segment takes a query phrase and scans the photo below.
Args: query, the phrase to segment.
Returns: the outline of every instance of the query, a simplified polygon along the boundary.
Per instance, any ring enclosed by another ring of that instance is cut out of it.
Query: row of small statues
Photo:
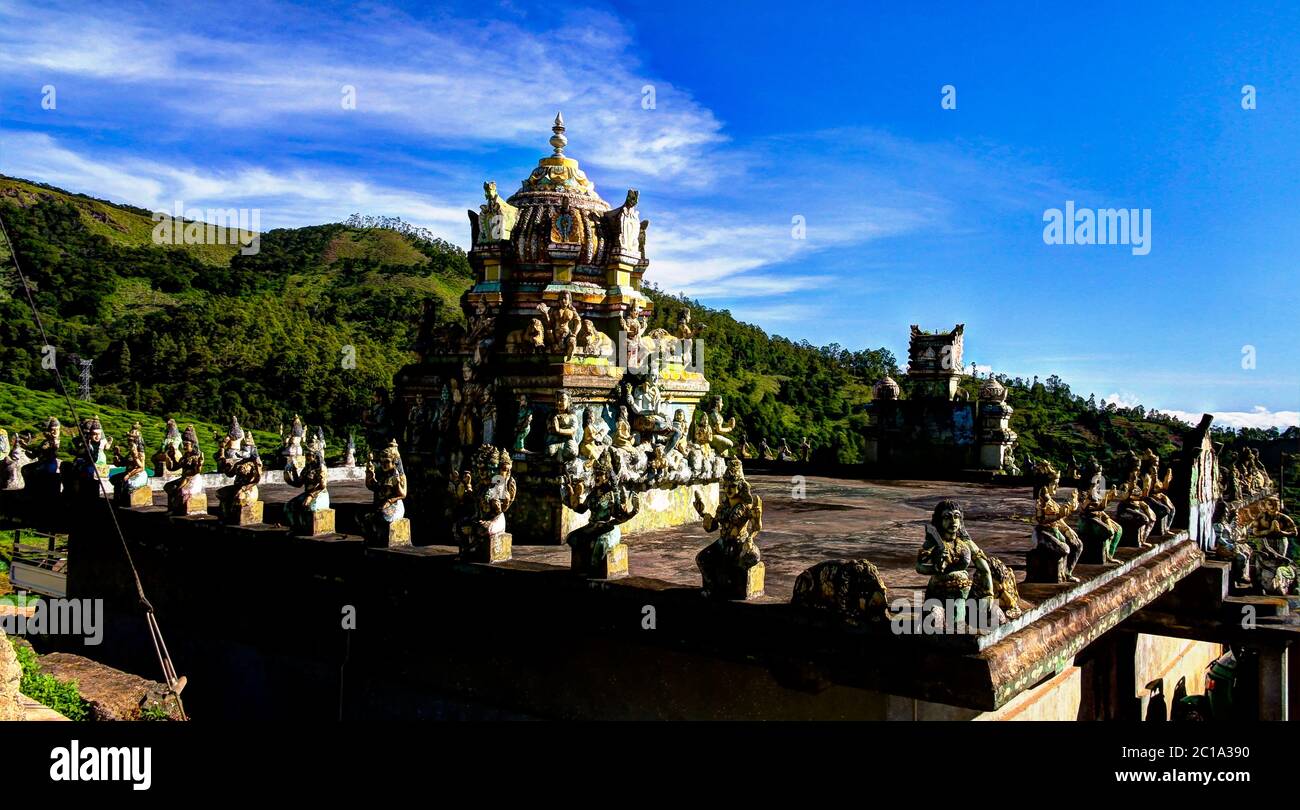
[[[1125,479],[1120,486],[1107,488],[1098,463],[1092,458],[1081,475],[1083,486],[1072,493],[1068,501],[1060,503],[1055,499],[1061,479],[1060,473],[1047,461],[1039,461],[1034,468],[1036,481],[1034,546],[1027,557],[1027,580],[1037,582],[1078,582],[1073,570],[1078,563],[1106,565],[1115,564],[1115,551],[1122,545],[1138,548],[1149,548],[1152,538],[1169,535],[1177,509],[1167,493],[1172,479],[1172,470],[1161,471],[1160,458],[1148,449],[1143,457],[1131,452]],[[1114,517],[1105,511],[1110,503],[1117,503]],[[1072,527],[1069,520],[1077,516],[1077,523]]]
[[[1246,448],[1239,452],[1229,451],[1221,454],[1219,466],[1220,484],[1224,499],[1229,501],[1244,500],[1253,500],[1274,490],[1274,484],[1266,469],[1259,459],[1259,451],[1253,448]]]
[[[757,459],[769,461],[794,461],[809,462],[813,447],[806,435],[795,450],[790,447],[787,440],[783,438],[775,448],[768,443],[766,439],[761,439],[757,448],[750,444],[747,438],[742,442],[740,454],[743,459]]]

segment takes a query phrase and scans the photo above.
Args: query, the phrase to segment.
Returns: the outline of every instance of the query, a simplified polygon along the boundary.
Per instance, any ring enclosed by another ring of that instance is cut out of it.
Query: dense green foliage
[[[154,413],[183,412],[223,423],[233,414],[248,426],[274,430],[299,413],[307,423],[329,425],[336,437],[356,421],[373,388],[390,384],[394,370],[413,359],[410,350],[426,300],[435,301],[440,311],[459,318],[455,303],[471,281],[465,255],[452,245],[413,240],[389,231],[351,229],[338,225],[271,231],[261,236],[260,253],[234,256],[225,266],[207,265],[183,249],[123,244],[89,229],[82,210],[71,200],[53,197],[22,206],[0,196],[0,211],[30,281],[51,342],[58,346],[60,369],[76,384],[76,357],[93,359],[94,396],[98,404]],[[55,388],[54,375],[42,367],[43,345],[25,302],[10,279],[0,305],[0,380],[39,391]]]
[[[77,681],[66,681],[41,672],[37,655],[31,647],[25,644],[19,644],[16,639],[10,639],[22,671],[22,676],[19,689],[22,694],[58,712],[73,721],[89,719],[89,704],[81,697]]]

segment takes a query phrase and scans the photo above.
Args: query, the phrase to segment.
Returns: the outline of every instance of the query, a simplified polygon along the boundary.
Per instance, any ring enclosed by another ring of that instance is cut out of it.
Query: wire
[[[146,614],[146,620],[167,685],[176,700],[181,719],[187,719],[180,694],[185,682],[183,678],[178,678],[168,652],[152,606],[148,600],[112,503],[104,486],[97,466],[92,464],[95,483],[101,499],[105,500],[112,523],[123,549],[132,574],[138,598]],[[44,346],[51,345],[28,281],[18,261],[16,246],[9,235],[2,216],[0,218],[0,233],[8,248],[13,265],[17,272]],[[73,417],[82,448],[90,448],[83,428],[81,418],[67,389],[57,362],[52,366],[58,387]]]

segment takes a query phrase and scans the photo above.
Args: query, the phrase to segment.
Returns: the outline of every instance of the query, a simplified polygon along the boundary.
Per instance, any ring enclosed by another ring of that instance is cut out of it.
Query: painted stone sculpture
[[[411,544],[410,523],[405,517],[404,499],[407,494],[407,479],[396,440],[391,440],[387,447],[377,454],[373,454],[366,466],[365,486],[373,492],[373,508],[360,518],[361,528],[367,545],[376,547],[407,546]]]
[[[72,439],[73,460],[69,466],[69,488],[74,493],[98,495],[102,482],[108,479],[108,453],[113,447],[114,440],[106,435],[98,416],[82,420],[80,433]]]
[[[169,452],[173,450],[179,452],[182,442],[182,436],[175,419],[167,419],[164,437],[158,450],[151,459],[154,465],[154,476],[165,479],[171,477],[167,463]]]
[[[260,501],[259,486],[264,469],[264,465],[251,432],[246,433],[233,418],[231,428],[218,446],[217,472],[234,479],[234,483],[217,489],[217,494],[222,521],[228,525],[243,526],[262,524],[264,504]]]
[[[576,419],[572,412],[572,401],[569,393],[562,389],[556,392],[555,411],[549,421],[547,436],[548,455],[564,464],[578,458],[579,451],[576,439]]]
[[[1106,513],[1106,506],[1119,497],[1119,490],[1114,488],[1107,489],[1105,479],[1097,462],[1093,458],[1084,473],[1084,495],[1079,514],[1078,533],[1083,545],[1080,561],[1086,564],[1104,565],[1114,562],[1114,555],[1122,538],[1123,527]]]
[[[1229,562],[1231,566],[1231,579],[1233,584],[1243,588],[1247,583],[1251,566],[1252,549],[1243,535],[1242,527],[1238,523],[1238,511],[1225,500],[1220,500],[1216,503],[1212,521],[1214,537],[1214,545],[1209,557],[1213,559]]]
[[[285,518],[292,534],[300,536],[329,535],[335,533],[335,511],[330,506],[330,496],[327,485],[328,475],[325,459],[325,442],[321,429],[317,428],[316,433],[305,449],[301,467],[294,463],[288,463],[283,474],[286,485],[303,488],[303,492],[290,499],[285,506]]]
[[[1048,583],[1079,582],[1073,572],[1082,552],[1082,542],[1068,523],[1068,518],[1079,510],[1078,492],[1074,492],[1068,502],[1060,504],[1054,498],[1059,485],[1060,475],[1049,462],[1039,462],[1036,468],[1039,484],[1035,513],[1036,526],[1033,533],[1035,544],[1027,556],[1027,572],[1026,581]]]
[[[1296,525],[1289,517],[1281,512],[1280,501],[1276,496],[1269,496],[1263,500],[1262,510],[1250,525],[1248,530],[1253,548],[1253,578],[1257,588],[1265,595],[1289,595],[1297,592],[1297,569],[1295,544],[1297,535]]]
[[[0,460],[0,490],[17,490],[24,488],[23,468],[32,462],[32,458],[26,453],[27,437],[23,435],[15,433],[5,450],[4,456]]]
[[[762,499],[753,493],[739,460],[732,460],[721,483],[721,502],[714,513],[709,513],[699,493],[694,494],[694,507],[703,520],[705,532],[719,531],[719,538],[696,555],[696,563],[702,575],[704,593],[713,598],[742,600],[757,598],[763,594],[765,568],[755,541],[762,528]]]
[[[566,540],[571,549],[571,570],[589,578],[608,579],[624,576],[628,573],[628,548],[621,541],[621,524],[635,517],[640,506],[637,494],[624,488],[620,479],[620,455],[607,450],[592,464],[591,489],[587,492],[581,479],[569,478],[564,484],[566,504],[577,513],[588,515],[588,523],[570,532]]]
[[[795,582],[791,604],[795,607],[825,614],[844,624],[857,627],[880,624],[889,621],[888,590],[875,565],[866,559],[840,559],[821,562],[801,572]]]
[[[208,503],[202,476],[204,455],[199,445],[198,437],[193,425],[188,425],[182,436],[179,450],[169,446],[167,451],[166,464],[167,471],[179,471],[179,476],[164,484],[169,513],[175,516],[200,515],[207,513]]]
[[[1117,508],[1116,517],[1123,530],[1121,547],[1145,548],[1149,547],[1148,538],[1157,521],[1156,515],[1146,500],[1147,488],[1142,477],[1141,460],[1135,453],[1130,453],[1128,470],[1125,481],[1120,488],[1120,502]]]
[[[735,442],[731,435],[736,426],[735,417],[724,420],[722,416],[723,400],[721,396],[713,396],[710,401],[710,407],[706,415],[706,419],[710,428],[712,448],[720,455],[725,456],[732,455]]]
[[[1154,452],[1148,449],[1142,461],[1142,478],[1146,493],[1144,500],[1156,517],[1156,521],[1151,530],[1151,535],[1162,536],[1170,533],[1176,509],[1167,492],[1172,479],[1172,469],[1166,470],[1162,478],[1160,471],[1160,459]]]
[[[515,500],[517,492],[512,472],[513,464],[509,451],[489,445],[479,447],[473,458],[473,470],[465,473],[458,482],[457,495],[461,503],[460,518],[455,525],[455,535],[462,559],[475,562],[496,563],[510,560],[512,553],[511,535],[506,531],[506,514]]]
[[[59,456],[62,425],[56,417],[50,417],[44,428],[42,437],[33,450],[34,460],[22,468],[25,489],[39,496],[58,495],[61,489],[61,481],[60,477],[61,463]]]
[[[987,555],[971,538],[964,525],[964,514],[959,504],[951,500],[943,500],[937,504],[926,527],[926,538],[918,554],[916,569],[918,573],[931,575],[925,591],[925,598],[939,600],[946,607],[952,604],[954,618],[960,623],[966,620],[966,600],[992,599],[1006,618],[1018,618],[1022,612],[1014,573],[998,558]]]
[[[121,448],[114,448],[115,463],[124,467],[124,470],[111,476],[110,480],[113,485],[115,503],[120,506],[131,507],[152,506],[153,501],[146,464],[145,448],[140,423],[136,421],[126,437],[126,453],[121,452]]]

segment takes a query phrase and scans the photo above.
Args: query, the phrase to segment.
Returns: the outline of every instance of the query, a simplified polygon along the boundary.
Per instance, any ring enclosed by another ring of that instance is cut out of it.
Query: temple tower
[[[691,502],[698,487],[709,503],[717,503],[715,475],[654,477],[640,468],[659,446],[661,454],[686,450],[697,406],[710,387],[702,372],[702,350],[686,336],[644,328],[653,304],[640,290],[647,267],[646,239],[649,221],[640,219],[638,191],[630,189],[621,205],[611,208],[566,149],[568,142],[563,117],[557,114],[549,141],[552,149],[508,199],[502,199],[493,180],[484,184],[484,204],[468,212],[473,246],[467,255],[476,280],[461,302],[467,326],[437,327],[428,316],[416,348],[422,361],[401,370],[395,380],[397,413],[411,490],[408,502],[417,543],[436,543],[451,516],[448,489],[451,473],[464,469],[477,446],[487,443],[510,450],[519,493],[508,517],[515,543],[559,543],[586,518],[564,505],[562,483],[589,476],[593,458],[572,459],[567,436],[555,433],[557,406],[565,404],[561,429],[577,426],[571,440],[590,452],[610,443],[619,432],[620,409],[625,409],[635,430],[621,442],[624,480],[641,494],[641,511],[623,531],[676,525],[696,518]]]

